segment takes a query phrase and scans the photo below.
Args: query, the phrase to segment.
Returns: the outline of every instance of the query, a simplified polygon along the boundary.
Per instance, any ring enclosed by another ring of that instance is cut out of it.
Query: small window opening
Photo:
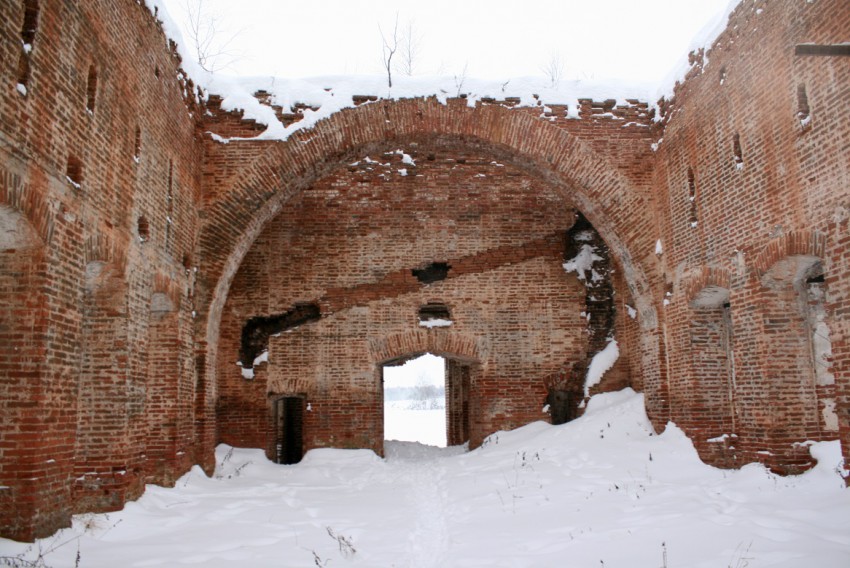
[[[159,66],[155,66],[155,70],[154,71],[155,77],[159,78],[160,76],[160,71]]]
[[[150,223],[144,215],[139,217],[137,224],[137,229],[139,241],[143,243],[150,240]]]
[[[167,252],[171,252],[172,248],[173,219],[174,211],[173,202],[174,204],[173,193],[173,162],[171,159],[169,162],[168,181],[166,197],[166,208],[167,212],[166,219],[165,244]]]
[[[39,7],[37,0],[25,0],[24,5],[24,18],[21,30],[21,51],[18,64],[17,75],[17,90],[22,96],[26,96],[28,87],[31,70],[30,55],[33,48],[33,43],[36,35]]]
[[[38,0],[24,0],[24,19],[21,31],[21,38],[24,46],[24,50],[28,52],[31,50],[36,35],[39,10]]]
[[[404,359],[387,363],[382,367],[382,374],[384,390],[384,439],[390,441],[418,442],[422,444],[443,447],[447,446],[446,409],[446,359],[427,353],[411,359]]]
[[[95,105],[97,86],[97,71],[94,65],[92,64],[89,69],[87,82],[86,99],[86,107],[89,112],[93,113],[95,109]]]
[[[138,163],[140,159],[141,151],[141,130],[139,126],[136,126],[135,130],[134,139],[134,160]]]
[[[83,166],[81,161],[74,156],[69,156],[67,161],[66,172],[66,180],[77,189],[80,189],[83,181]]]
[[[797,94],[798,106],[797,117],[804,129],[810,125],[811,121],[810,110],[805,84],[800,83],[797,88]]]
[[[720,68],[719,77],[719,81],[722,86],[725,82],[727,78],[727,70],[725,66],[724,66]]]
[[[733,153],[736,169],[743,169],[743,162],[742,151],[739,134],[735,133],[733,136]]]
[[[689,219],[689,223],[691,227],[697,227],[697,212],[696,193],[695,176],[691,167],[688,167],[687,173],[688,193],[688,197],[690,206]]]
[[[17,72],[17,90],[22,96],[26,96],[28,93],[28,89],[30,74],[30,65],[29,54],[23,51],[20,56]]]
[[[420,307],[418,313],[419,325],[427,328],[438,327],[446,327],[453,324],[448,306],[440,302],[429,302]]]

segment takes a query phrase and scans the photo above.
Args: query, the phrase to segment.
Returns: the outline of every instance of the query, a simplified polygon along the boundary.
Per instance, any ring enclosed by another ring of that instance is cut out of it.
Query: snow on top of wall
[[[692,39],[687,53],[682,54],[677,65],[671,70],[661,84],[657,86],[655,101],[662,98],[671,99],[674,93],[675,84],[683,79],[692,65],[689,60],[689,54],[700,50],[708,51],[718,37],[727,27],[730,16],[737,6],[743,2],[753,3],[757,0],[730,0],[725,10],[717,14],[715,18],[707,23],[697,35]],[[709,59],[706,54],[703,63],[703,68],[709,65]],[[757,13],[761,13],[763,9],[759,8]]]
[[[661,86],[651,83],[636,84],[614,79],[563,80],[554,85],[548,77],[516,77],[507,81],[481,80],[466,76],[394,77],[392,88],[388,87],[387,80],[383,75],[359,76],[330,76],[295,79],[274,77],[239,77],[207,72],[198,65],[187,48],[178,25],[171,19],[162,0],[143,0],[161,24],[166,36],[176,42],[183,69],[194,83],[207,92],[222,97],[221,108],[226,111],[241,111],[245,119],[267,125],[267,129],[255,138],[262,140],[285,140],[296,131],[312,128],[315,124],[341,110],[355,106],[353,96],[399,99],[435,96],[443,104],[449,98],[465,95],[468,105],[472,107],[485,98],[500,100],[511,98],[520,100],[518,106],[566,105],[565,118],[581,119],[578,110],[579,98],[600,101],[614,99],[619,107],[631,106],[629,100],[636,100],[653,105],[662,97],[671,98],[676,82],[684,77],[689,68],[687,53],[682,55],[682,63],[673,70]],[[726,10],[706,26],[691,43],[691,51],[710,46],[727,24],[729,15],[740,2],[753,0],[731,0]],[[290,110],[298,103],[312,107],[304,110],[302,119],[288,126],[282,124],[271,107],[260,103],[253,94],[259,91],[270,93],[270,103]]]

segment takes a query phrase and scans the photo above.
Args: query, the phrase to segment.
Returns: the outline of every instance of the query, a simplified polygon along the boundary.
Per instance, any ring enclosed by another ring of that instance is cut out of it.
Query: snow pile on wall
[[[219,95],[222,99],[221,108],[226,111],[242,111],[245,119],[269,126],[257,139],[264,140],[285,140],[295,132],[313,127],[318,122],[341,110],[355,106],[354,97],[376,97],[380,99],[402,99],[434,96],[443,104],[451,97],[465,96],[469,106],[474,106],[484,98],[503,100],[513,98],[519,101],[518,106],[527,106],[566,105],[565,118],[580,119],[578,99],[604,100],[615,99],[619,107],[630,106],[629,99],[654,104],[662,97],[671,98],[675,83],[684,77],[690,67],[686,53],[682,57],[682,63],[673,70],[661,86],[653,83],[632,84],[616,80],[585,80],[561,81],[556,85],[547,77],[516,77],[506,81],[480,80],[465,76],[395,77],[391,89],[383,75],[363,76],[333,76],[298,79],[285,79],[277,77],[237,77],[208,73],[193,60],[177,24],[170,18],[162,0],[146,0],[148,7],[161,24],[167,37],[176,42],[184,70],[193,81],[207,93]],[[691,50],[707,49],[724,29],[729,15],[741,0],[731,0],[726,10],[706,26],[692,43]],[[279,121],[272,108],[260,103],[253,94],[259,91],[269,92],[271,104],[292,110],[297,102],[318,110],[305,109],[303,119],[286,127]]]
[[[592,282],[596,282],[602,277],[593,270],[593,264],[598,261],[605,260],[595,252],[593,246],[584,243],[580,248],[576,256],[561,265],[567,273],[571,273],[575,272],[578,279],[586,283],[587,274],[590,273]]]
[[[584,391],[585,398],[589,396],[590,388],[600,383],[604,375],[609,369],[613,367],[619,356],[619,349],[617,341],[612,338],[603,350],[596,354],[590,362],[585,380]]]

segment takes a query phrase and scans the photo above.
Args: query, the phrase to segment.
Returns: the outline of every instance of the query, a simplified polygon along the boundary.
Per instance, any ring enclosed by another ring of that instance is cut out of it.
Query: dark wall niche
[[[83,181],[83,164],[77,157],[70,155],[67,160],[66,167],[66,178],[73,186],[79,189]]]
[[[429,264],[422,268],[416,269],[412,269],[412,274],[420,283],[429,284],[439,281],[445,280],[451,267],[447,262],[435,262]]]
[[[32,51],[37,29],[39,8],[38,0],[25,0],[24,5],[24,19],[21,30],[21,49],[17,73],[18,84],[22,86],[19,91],[22,95],[26,95],[26,88],[28,84],[30,73],[30,55]]]
[[[588,339],[586,353],[584,357],[551,379],[547,399],[553,424],[560,424],[576,418],[579,414],[578,406],[584,398],[584,384],[589,364],[593,357],[607,346],[609,338],[613,337],[615,326],[614,290],[611,278],[612,266],[610,251],[601,236],[587,219],[579,211],[575,224],[566,234],[564,256],[565,260],[573,259],[579,254],[584,246],[590,246],[594,255],[599,258],[582,277],[586,288],[585,305]]]
[[[246,369],[252,368],[254,360],[264,351],[268,349],[268,337],[292,329],[309,322],[316,321],[322,317],[319,305],[315,303],[294,304],[296,305],[284,313],[270,316],[258,316],[250,318],[243,328],[241,336],[240,359],[241,366]]]
[[[95,110],[95,106],[97,89],[97,70],[94,64],[92,64],[89,69],[87,81],[86,96],[86,107],[89,112],[93,112]]]
[[[800,56],[850,56],[850,44],[844,43],[840,44],[828,44],[824,45],[808,44],[798,44],[795,48],[795,55]]]
[[[743,167],[743,163],[742,150],[740,140],[740,135],[736,132],[733,136],[733,152],[736,168],[740,169]]]
[[[419,321],[422,322],[434,320],[451,320],[451,315],[448,306],[443,303],[437,302],[428,302],[428,303],[420,307],[418,313]]]

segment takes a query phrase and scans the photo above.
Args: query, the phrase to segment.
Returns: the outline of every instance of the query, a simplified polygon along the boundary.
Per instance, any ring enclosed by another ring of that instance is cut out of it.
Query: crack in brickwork
[[[375,301],[397,297],[420,289],[439,280],[424,281],[414,275],[416,270],[402,269],[385,276],[382,280],[347,288],[329,289],[325,295],[315,301],[294,306],[282,314],[252,317],[243,325],[240,353],[240,365],[246,369],[253,368],[254,359],[268,348],[268,340],[270,336],[319,319],[349,308]],[[557,257],[563,254],[563,234],[559,232],[520,244],[497,247],[477,254],[450,260],[447,264],[452,270],[446,270],[445,279],[490,271],[505,265],[513,264],[540,257]]]

